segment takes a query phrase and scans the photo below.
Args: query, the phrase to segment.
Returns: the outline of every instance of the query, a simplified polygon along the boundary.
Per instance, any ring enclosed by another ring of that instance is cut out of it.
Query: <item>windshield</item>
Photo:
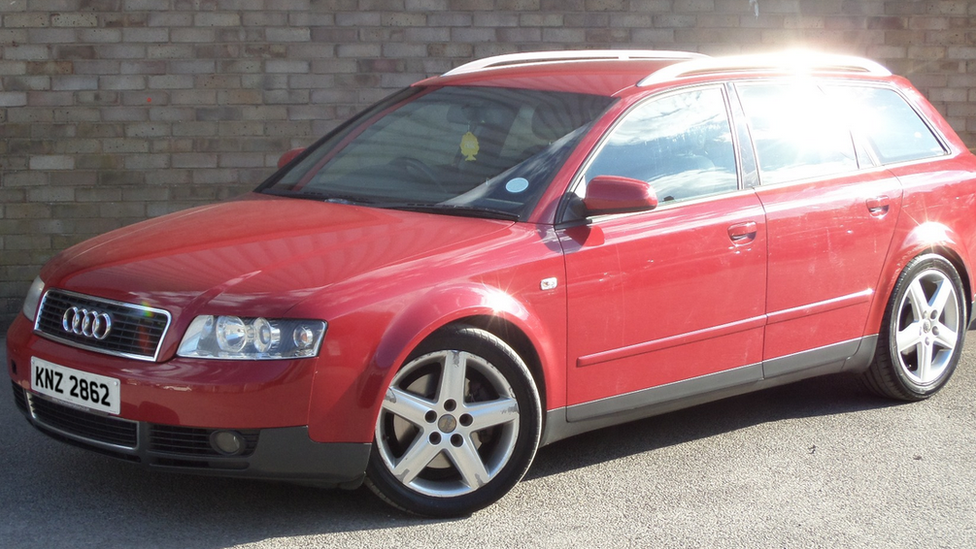
[[[513,219],[527,215],[589,125],[609,104],[612,98],[570,93],[483,87],[410,88],[377,105],[323,139],[281,175],[259,188],[259,192],[383,207]]]

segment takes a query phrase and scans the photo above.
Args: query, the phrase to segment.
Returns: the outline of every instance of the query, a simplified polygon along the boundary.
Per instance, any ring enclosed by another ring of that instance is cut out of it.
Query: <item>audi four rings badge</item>
[[[62,328],[67,332],[99,340],[104,340],[109,334],[112,328],[112,321],[111,316],[107,313],[93,310],[81,309],[77,307],[72,307],[66,310],[62,318]]]

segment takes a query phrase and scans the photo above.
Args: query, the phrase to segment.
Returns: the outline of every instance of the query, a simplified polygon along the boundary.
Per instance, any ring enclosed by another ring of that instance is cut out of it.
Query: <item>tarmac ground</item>
[[[466,519],[432,520],[405,515],[388,507],[364,488],[354,491],[324,490],[284,484],[158,473],[59,443],[34,430],[15,408],[10,390],[0,390],[0,543],[5,548],[103,548],[454,547],[730,547],[759,548],[846,547],[976,547],[976,333],[971,332],[962,360],[948,387],[927,401],[908,404],[885,400],[865,393],[847,376],[826,377],[733,398],[572,438],[541,449],[525,480],[498,503]]]

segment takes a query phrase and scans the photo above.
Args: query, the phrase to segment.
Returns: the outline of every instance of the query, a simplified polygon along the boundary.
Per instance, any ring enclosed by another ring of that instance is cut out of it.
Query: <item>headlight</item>
[[[44,282],[38,277],[36,277],[31,285],[24,302],[22,309],[23,313],[31,322],[35,321],[37,309],[43,293],[44,287]]]
[[[327,323],[317,320],[246,318],[231,316],[207,316],[195,317],[183,338],[177,354],[182,357],[220,359],[257,360],[274,360],[312,357],[317,356],[327,327]]]

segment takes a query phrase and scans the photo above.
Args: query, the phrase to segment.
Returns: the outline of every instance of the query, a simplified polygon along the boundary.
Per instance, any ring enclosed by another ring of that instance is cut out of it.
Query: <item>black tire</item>
[[[466,516],[495,502],[507,493],[526,473],[535,455],[541,435],[542,413],[539,395],[531,374],[516,352],[501,339],[481,329],[460,325],[447,328],[431,336],[416,349],[395,376],[387,393],[377,421],[372,451],[369,460],[366,483],[381,498],[396,507],[414,514],[436,517]]]
[[[960,358],[964,342],[968,317],[961,278],[952,264],[938,254],[927,254],[916,257],[908,263],[899,278],[887,305],[880,332],[875,359],[863,377],[864,384],[874,392],[882,396],[909,401],[923,400],[938,392],[950,378]]]

